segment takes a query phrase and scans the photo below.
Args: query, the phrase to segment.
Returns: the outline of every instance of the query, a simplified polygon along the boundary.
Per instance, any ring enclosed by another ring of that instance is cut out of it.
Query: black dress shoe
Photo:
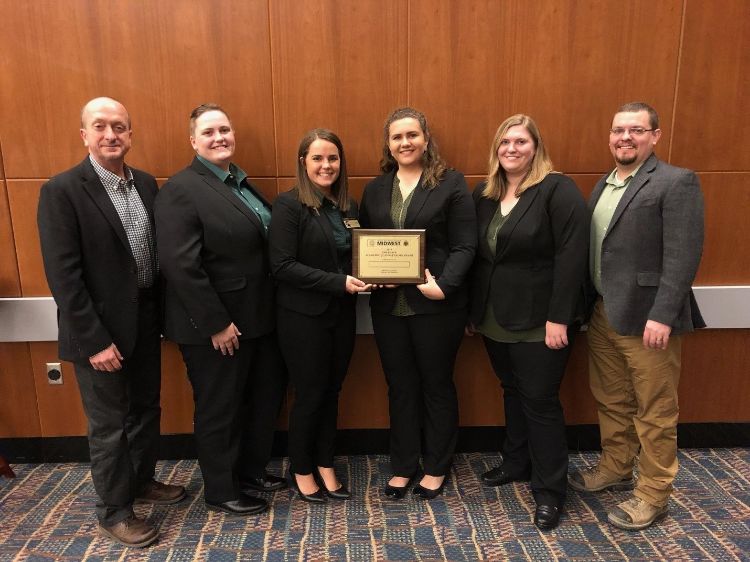
[[[315,472],[314,477],[320,488],[329,498],[334,499],[345,500],[350,498],[351,494],[349,490],[342,484],[335,490],[330,490],[326,487],[325,482],[322,476],[319,472]]]
[[[268,509],[268,504],[264,499],[248,496],[243,494],[238,500],[232,500],[220,503],[213,503],[206,501],[207,508],[212,511],[221,511],[232,515],[247,516],[262,513]]]
[[[481,475],[481,479],[484,484],[490,486],[500,486],[511,482],[520,481],[528,481],[530,478],[530,473],[526,472],[519,474],[512,474],[506,471],[506,469],[501,465]]]
[[[289,480],[293,488],[297,493],[302,500],[310,503],[314,503],[319,504],[328,502],[322,488],[323,487],[319,487],[314,493],[308,494],[303,494],[300,489],[297,482],[294,474],[290,472],[289,476]]]
[[[415,475],[412,475],[404,486],[394,486],[388,483],[386,485],[383,490],[383,495],[388,498],[396,500],[400,500],[404,498],[410,486],[414,483]]]
[[[535,525],[541,530],[550,530],[558,527],[561,511],[557,506],[541,504],[537,505],[534,520]]]
[[[271,492],[283,489],[287,487],[286,479],[271,474],[265,473],[262,477],[245,478],[240,481],[240,491],[244,493],[248,491]]]
[[[421,499],[431,500],[437,497],[442,494],[445,484],[447,480],[447,475],[443,480],[440,485],[437,489],[431,489],[423,487],[421,484],[417,484],[412,491],[413,495]]]

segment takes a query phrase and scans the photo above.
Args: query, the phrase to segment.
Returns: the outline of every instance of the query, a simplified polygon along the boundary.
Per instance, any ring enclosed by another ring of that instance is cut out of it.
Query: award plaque
[[[353,276],[367,283],[384,284],[424,284],[426,235],[424,229],[356,229],[352,231],[353,241]]]

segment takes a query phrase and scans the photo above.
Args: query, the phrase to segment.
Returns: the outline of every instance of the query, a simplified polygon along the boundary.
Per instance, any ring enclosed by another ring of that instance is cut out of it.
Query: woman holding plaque
[[[322,503],[328,498],[347,499],[351,494],[336,476],[333,466],[339,391],[347,371],[354,345],[356,293],[369,290],[370,286],[351,276],[351,228],[357,226],[357,205],[348,195],[346,164],[342,143],[334,133],[325,129],[314,129],[306,134],[300,143],[296,168],[297,185],[290,191],[280,194],[274,202],[269,239],[269,253],[272,270],[277,282],[277,327],[281,347],[295,392],[289,423],[290,480],[302,499],[309,502]]]
[[[384,490],[386,497],[401,500],[417,477],[421,455],[424,473],[412,493],[423,499],[431,499],[441,495],[450,466],[458,434],[458,407],[453,375],[455,360],[466,322],[468,297],[464,281],[473,260],[476,246],[476,220],[471,198],[462,174],[446,167],[423,113],[411,108],[399,108],[386,119],[381,169],[385,173],[365,186],[360,219],[363,228],[386,229],[422,229],[426,230],[425,283],[381,286],[371,294],[370,303],[375,337],[389,389],[391,477]]]
[[[477,186],[473,195],[477,213],[479,244],[472,282],[471,328],[481,333],[492,365],[503,386],[506,427],[502,464],[482,475],[483,482],[492,487],[531,479],[531,487],[537,506],[534,522],[541,529],[551,529],[557,526],[566,496],[568,455],[564,416],[559,397],[559,389],[574,338],[583,315],[583,286],[587,271],[589,222],[585,201],[575,183],[567,176],[555,172],[535,122],[528,116],[519,114],[505,119],[496,132],[490,154],[488,178]]]

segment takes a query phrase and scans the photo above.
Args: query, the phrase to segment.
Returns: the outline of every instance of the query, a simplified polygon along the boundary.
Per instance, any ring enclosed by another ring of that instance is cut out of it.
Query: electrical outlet
[[[47,375],[48,383],[52,385],[63,385],[63,378],[62,374],[61,363],[46,363],[46,371]]]

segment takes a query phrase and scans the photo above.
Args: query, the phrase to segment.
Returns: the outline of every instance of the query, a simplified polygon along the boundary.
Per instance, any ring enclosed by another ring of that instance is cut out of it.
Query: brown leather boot
[[[131,516],[111,526],[105,526],[99,523],[99,533],[127,547],[144,547],[153,543],[158,537],[158,531],[152,526],[143,520],[131,514]]]
[[[164,505],[177,503],[186,497],[186,491],[183,486],[173,485],[162,483],[152,479],[137,495],[135,499],[135,503],[146,503]]]

